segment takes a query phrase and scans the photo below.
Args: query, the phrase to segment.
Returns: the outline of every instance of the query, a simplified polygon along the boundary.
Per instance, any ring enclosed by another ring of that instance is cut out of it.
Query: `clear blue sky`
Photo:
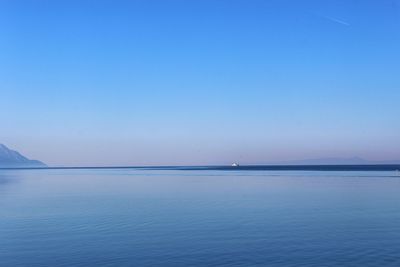
[[[253,164],[305,158],[357,156],[373,160],[400,159],[400,0],[345,0],[307,1],[263,0],[133,1],[102,1],[0,0],[0,142],[20,151],[30,157],[42,160],[51,165],[141,165],[164,164],[223,164],[235,161]]]

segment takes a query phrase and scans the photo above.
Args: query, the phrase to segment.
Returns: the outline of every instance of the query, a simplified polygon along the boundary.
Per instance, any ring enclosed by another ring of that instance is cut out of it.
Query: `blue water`
[[[78,170],[0,170],[0,266],[213,266],[380,266],[400,267],[400,176],[394,172],[385,171],[353,172],[293,171],[156,170],[126,169]]]

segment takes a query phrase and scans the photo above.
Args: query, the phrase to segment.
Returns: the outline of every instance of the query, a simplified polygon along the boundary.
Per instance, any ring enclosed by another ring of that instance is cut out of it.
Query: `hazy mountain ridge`
[[[46,167],[47,165],[40,161],[36,160],[31,160],[22,155],[18,152],[10,149],[4,145],[0,143],[0,168],[13,168],[34,167]]]

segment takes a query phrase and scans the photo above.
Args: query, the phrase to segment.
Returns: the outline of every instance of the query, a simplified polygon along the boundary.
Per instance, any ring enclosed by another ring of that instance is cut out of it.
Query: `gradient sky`
[[[235,162],[254,164],[305,158],[357,156],[372,160],[400,159],[400,0],[333,0],[316,1],[258,0],[126,1],[106,1],[0,0],[0,141],[31,158],[39,159],[53,166],[111,165],[220,164]]]

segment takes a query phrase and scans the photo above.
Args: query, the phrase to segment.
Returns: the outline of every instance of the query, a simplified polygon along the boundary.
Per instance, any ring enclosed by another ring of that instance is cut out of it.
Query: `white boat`
[[[234,163],[230,166],[235,167],[239,167],[239,164],[238,163]]]

